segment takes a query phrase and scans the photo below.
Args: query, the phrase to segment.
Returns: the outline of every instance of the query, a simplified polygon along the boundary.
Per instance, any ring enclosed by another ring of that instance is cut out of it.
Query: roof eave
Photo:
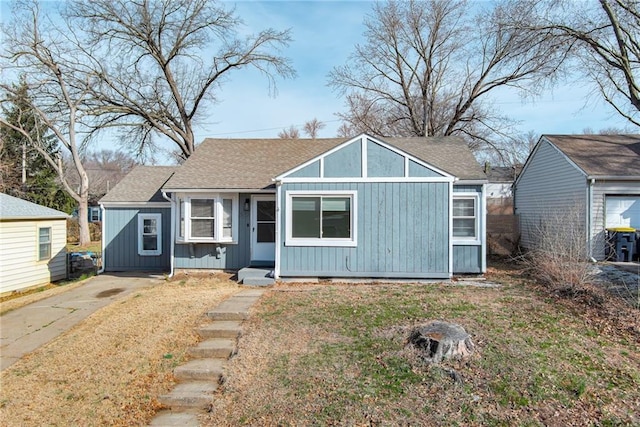
[[[627,175],[623,176],[613,175],[588,175],[587,178],[588,180],[613,181],[640,181],[640,176]]]

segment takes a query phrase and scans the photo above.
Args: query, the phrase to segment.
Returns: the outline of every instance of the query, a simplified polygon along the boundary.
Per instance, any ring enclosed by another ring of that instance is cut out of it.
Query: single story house
[[[66,278],[67,269],[66,258],[67,220],[70,216],[65,213],[5,194],[0,192],[0,294],[14,291],[23,290]]]
[[[137,167],[100,200],[103,212],[103,264],[106,271],[131,270],[220,269],[238,270],[248,266],[272,267],[274,278],[330,277],[341,278],[395,278],[410,279],[449,278],[455,273],[482,273],[486,270],[485,217],[485,174],[464,142],[457,138],[376,138],[365,134],[349,139],[206,139],[180,167]]]
[[[605,257],[606,228],[631,227],[640,229],[640,135],[543,135],[532,151],[514,185],[514,199],[515,213],[520,217],[521,244],[530,249],[536,242],[536,231],[540,224],[562,215],[566,217],[565,221],[573,221],[584,234],[588,255],[602,261]]]

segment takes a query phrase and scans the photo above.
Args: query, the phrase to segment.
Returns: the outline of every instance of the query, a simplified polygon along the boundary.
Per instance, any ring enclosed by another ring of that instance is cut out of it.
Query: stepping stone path
[[[242,322],[248,318],[248,312],[251,307],[263,294],[265,290],[252,288],[243,290],[223,302],[218,306],[207,313],[210,322],[197,328],[197,332],[204,340],[194,347],[190,348],[188,353],[194,359],[174,369],[174,376],[179,382],[171,392],[158,398],[159,402],[171,408],[159,412],[149,425],[166,427],[177,426],[185,427],[199,426],[198,415],[209,409],[213,400],[213,395],[221,381],[224,367],[229,358],[235,354],[237,341],[241,333]]]

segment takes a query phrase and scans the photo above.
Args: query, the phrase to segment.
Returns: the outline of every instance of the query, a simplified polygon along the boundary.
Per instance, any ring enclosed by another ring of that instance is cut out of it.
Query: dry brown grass
[[[498,268],[488,273],[489,278],[504,283],[500,288],[440,285],[279,285],[264,295],[255,308],[254,315],[245,323],[237,354],[227,366],[226,381],[215,398],[212,412],[202,416],[201,421],[205,426],[270,425],[426,425],[430,426],[469,425],[636,425],[640,420],[640,339],[628,326],[640,324],[640,319],[611,317],[601,310],[572,299],[561,299],[526,279],[518,270]],[[446,364],[442,367],[426,365],[405,344],[411,326],[436,319],[460,323],[472,336],[478,351],[469,361]],[[456,384],[446,373],[452,368],[463,378],[463,384]],[[627,310],[624,305],[610,300],[611,311]]]
[[[177,277],[158,286],[143,289],[98,311],[77,326],[19,361],[1,373],[2,396],[0,400],[0,425],[13,426],[39,426],[46,425],[69,426],[125,426],[146,425],[158,409],[157,396],[170,390],[174,384],[172,373],[173,368],[185,360],[185,350],[199,341],[193,329],[201,323],[205,312],[240,289],[225,276],[199,276]]]

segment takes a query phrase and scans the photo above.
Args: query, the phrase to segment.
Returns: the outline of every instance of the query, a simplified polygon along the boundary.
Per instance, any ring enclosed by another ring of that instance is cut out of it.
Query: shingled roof
[[[589,176],[597,177],[602,176],[613,177],[620,176],[640,178],[640,135],[544,135],[545,138],[560,150]]]
[[[166,202],[162,195],[160,190],[167,181],[179,167],[175,166],[137,166],[130,172],[110,191],[100,200],[100,203],[127,202],[135,202],[139,203],[148,202]]]
[[[71,217],[63,212],[15,197],[0,192],[0,220],[17,220],[40,219],[63,219]]]
[[[256,190],[273,188],[273,178],[346,142],[344,138],[330,139],[205,139],[196,151],[166,183],[165,188],[173,190],[190,189],[241,189]],[[486,180],[484,173],[465,143],[461,139],[453,137],[440,138],[384,138],[383,141],[461,179]]]

